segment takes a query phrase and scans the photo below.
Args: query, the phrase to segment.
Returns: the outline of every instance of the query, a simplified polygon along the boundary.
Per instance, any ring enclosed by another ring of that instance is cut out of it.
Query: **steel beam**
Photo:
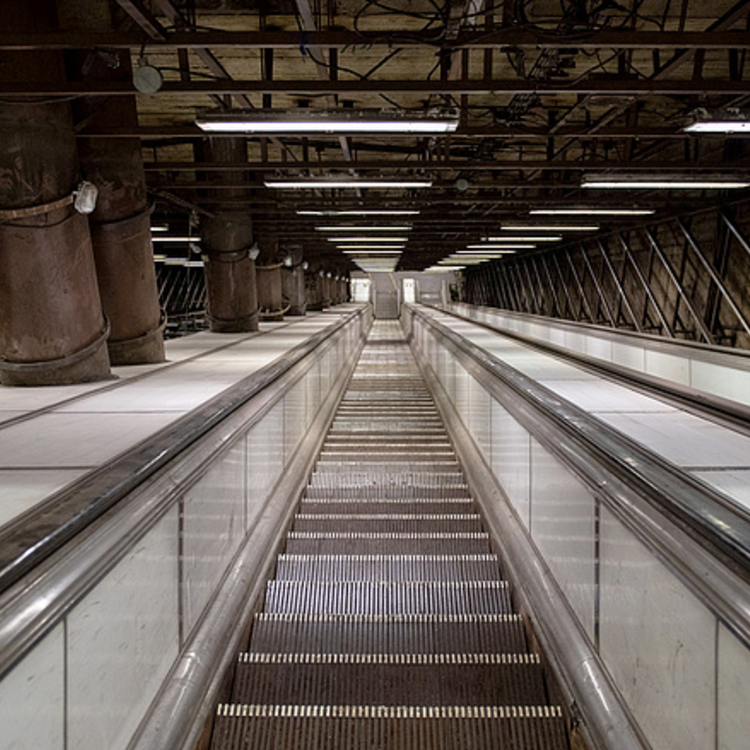
[[[710,261],[703,252],[692,234],[685,224],[682,219],[678,219],[677,223],[686,240],[701,263],[708,273],[712,280],[734,314],[746,333],[750,334],[750,323],[740,307],[728,290],[721,276]]]
[[[622,282],[616,271],[607,251],[605,245],[601,240],[597,239],[597,245],[602,255],[602,257],[611,275],[620,295],[621,305],[625,306],[632,321],[634,326],[638,332],[642,332],[642,327],[633,309],[626,293]],[[621,308],[618,312],[618,320],[621,313]]]
[[[482,30],[462,30],[453,42],[442,42],[441,46],[447,50],[505,48],[509,46],[538,50],[575,48],[585,50],[611,49],[744,50],[748,47],[747,32],[741,30],[673,31],[617,30],[595,30],[573,40],[567,35],[541,34],[534,31],[510,27],[489,32]],[[133,0],[115,0],[121,7],[130,6],[148,22],[154,36],[148,43],[149,50],[161,51],[181,49],[193,50],[206,49],[300,49],[300,36],[297,30],[250,31],[210,30],[194,31],[183,29],[167,32],[140,1]],[[41,32],[13,33],[6,31],[0,33],[0,51],[58,50],[92,48],[128,49],[136,52],[143,47],[143,35],[134,31],[111,32],[62,32],[53,34]],[[413,29],[373,31],[338,30],[306,31],[306,44],[327,49],[340,49],[353,45],[362,45],[387,47],[436,46],[434,31],[421,31]],[[177,11],[171,3],[172,11],[166,16],[174,24]],[[161,0],[155,0],[162,11],[169,6]]]
[[[199,95],[236,96],[246,94],[311,94],[324,95],[347,94],[407,94],[457,96],[462,95],[532,95],[538,97],[578,94],[594,94],[603,96],[644,95],[678,96],[701,95],[721,95],[734,96],[747,94],[747,82],[713,79],[691,80],[650,80],[592,76],[564,84],[554,81],[547,82],[512,79],[419,80],[415,79],[393,80],[377,80],[361,79],[326,81],[307,79],[294,79],[267,81],[253,80],[165,81],[158,95]],[[26,82],[2,82],[0,92],[7,95],[36,97],[68,97],[89,95],[130,96],[138,93],[131,82],[93,82],[79,83],[66,81]]]
[[[434,158],[417,162],[400,158],[391,160],[385,159],[359,160],[353,163],[348,160],[333,159],[319,160],[302,160],[295,162],[276,161],[272,162],[256,161],[239,164],[222,164],[214,162],[148,162],[144,164],[145,172],[168,173],[191,172],[209,172],[216,173],[257,171],[266,172],[307,169],[344,170],[354,165],[361,170],[384,170],[403,169],[413,171],[417,166],[422,170],[443,171],[512,171],[535,170],[563,170],[579,172],[598,171],[615,171],[656,173],[673,172],[682,173],[689,169],[691,173],[706,173],[730,171],[734,174],[750,169],[750,161],[703,161],[699,164],[687,166],[682,161],[657,161],[639,162],[596,160],[578,161],[523,159],[510,160],[493,158],[480,161],[451,159],[443,160]]]
[[[670,325],[667,320],[661,307],[658,303],[649,284],[639,266],[635,258],[629,245],[621,233],[617,236],[625,254],[626,259],[629,261],[638,279],[644,290],[646,298],[646,303],[644,313],[646,313],[648,308],[648,302],[650,301],[660,321],[661,325],[667,332],[670,337],[674,338],[674,333]]]
[[[715,344],[714,339],[712,334],[701,317],[690,299],[687,295],[671,263],[663,251],[650,229],[644,228],[643,230],[652,248],[664,267],[679,296],[676,308],[679,306],[679,299],[683,302],[689,311],[701,335],[708,344]]]

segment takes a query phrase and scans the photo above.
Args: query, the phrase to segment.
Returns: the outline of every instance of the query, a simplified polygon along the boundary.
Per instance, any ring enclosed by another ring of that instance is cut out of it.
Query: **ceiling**
[[[408,239],[398,269],[425,269],[455,251],[490,235],[505,221],[529,219],[529,209],[548,207],[649,207],[664,215],[722,198],[721,191],[603,190],[581,188],[582,175],[593,172],[749,174],[750,162],[741,137],[687,135],[682,129],[696,108],[750,107],[746,73],[750,0],[498,0],[491,6],[488,0],[194,0],[112,0],[112,31],[82,31],[60,3],[62,31],[45,37],[0,34],[3,48],[124,49],[129,49],[135,70],[141,61],[160,70],[165,84],[152,95],[136,94],[139,126],[90,127],[80,122],[79,135],[90,137],[140,136],[157,219],[183,229],[189,216],[232,210],[251,213],[257,237],[281,251],[300,248],[313,263],[339,270],[353,269],[352,261],[330,242],[314,217],[297,214],[300,209],[407,208],[421,212],[408,218]],[[247,161],[228,164],[212,161],[194,117],[204,108],[393,108],[406,111],[457,108],[461,119],[457,132],[443,136],[322,135],[247,139]],[[262,185],[270,177],[324,177],[337,174],[368,178],[427,178],[433,186],[425,189],[273,190]],[[130,97],[135,91],[131,80],[63,84],[53,91],[24,87],[24,93]],[[629,217],[601,217],[601,232],[626,227]]]

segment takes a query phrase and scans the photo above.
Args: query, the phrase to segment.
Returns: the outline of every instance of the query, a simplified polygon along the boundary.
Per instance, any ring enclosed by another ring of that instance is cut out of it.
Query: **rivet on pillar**
[[[110,377],[109,360],[106,344],[107,328],[102,311],[87,218],[72,207],[71,196],[78,180],[78,156],[69,102],[5,103],[0,104],[0,224],[0,382],[7,385],[52,385],[94,381]],[[16,79],[21,71],[27,83],[65,81],[63,58],[59,52],[36,52],[0,53],[0,82]],[[0,12],[6,33],[53,32],[59,29],[54,0],[26,3],[0,0]]]
[[[139,138],[81,138],[77,142],[83,176],[99,188],[96,210],[89,216],[97,275],[103,310],[111,325],[108,344],[112,365],[144,364],[164,361],[163,327],[166,322],[160,308],[150,231],[150,215]],[[132,75],[129,51],[87,50],[67,54],[70,79],[101,82],[129,81]],[[86,122],[89,128],[137,127],[138,121],[134,97],[120,97],[103,101],[98,97],[83,97],[75,102],[73,111],[78,122]],[[108,32],[113,28],[108,4],[92,6],[89,0],[67,0],[61,8],[69,16],[65,27],[83,31]]]
[[[252,222],[248,214],[218,208],[218,213],[202,222],[202,240],[206,253],[204,257],[207,295],[207,311],[211,330],[215,332],[238,332],[257,331],[259,327],[255,261],[250,252],[253,242]],[[248,161],[245,138],[227,138],[208,138],[205,143],[205,158],[215,162],[240,164]],[[245,172],[231,173],[231,178],[238,184],[236,189],[209,191],[216,198],[230,199],[247,196],[242,185],[245,179]]]

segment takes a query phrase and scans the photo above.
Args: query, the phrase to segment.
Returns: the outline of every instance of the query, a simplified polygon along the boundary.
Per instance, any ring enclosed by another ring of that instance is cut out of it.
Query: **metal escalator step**
[[[429,515],[423,514],[377,514],[356,516],[344,514],[313,514],[309,515],[298,514],[293,523],[294,531],[353,532],[402,532],[442,533],[449,532],[481,532],[482,528],[481,517],[475,514],[466,515],[454,514]]]
[[[309,485],[306,491],[306,498],[311,500],[326,499],[330,500],[335,499],[376,500],[417,498],[422,499],[469,499],[468,487],[462,482],[447,484],[440,486],[427,486],[414,483],[396,484],[377,484],[360,482],[353,480],[349,482],[341,482],[336,486],[329,486],[322,484],[317,486]]]
[[[334,449],[325,449],[321,452],[318,464],[325,462],[347,462],[356,461],[361,463],[363,460],[393,463],[399,464],[422,460],[457,463],[455,455],[448,444],[441,448],[426,446],[422,448],[410,445],[404,445],[396,448],[391,445],[372,446],[368,445],[362,445],[357,447],[349,447],[339,446]]]
[[[283,554],[278,557],[276,580],[315,581],[386,581],[400,582],[429,581],[494,580],[500,577],[497,556],[492,554],[478,555],[305,555]]]
[[[349,474],[353,471],[357,471],[392,476],[404,471],[432,472],[444,474],[450,473],[461,477],[459,463],[454,459],[447,459],[433,458],[427,455],[417,456],[403,456],[402,458],[389,460],[364,454],[359,458],[353,455],[345,459],[333,460],[327,457],[322,458],[318,461],[315,471],[315,475],[326,473],[331,474]]]
[[[339,472],[332,476],[317,472],[313,474],[310,480],[309,488],[322,487],[328,487],[333,490],[349,487],[415,487],[446,488],[458,486],[467,487],[462,474],[456,471],[434,472],[417,471],[383,472],[351,471],[342,476]]]
[[[410,498],[396,498],[384,500],[368,500],[363,502],[350,498],[312,499],[303,500],[299,507],[300,511],[307,515],[335,513],[355,515],[365,513],[375,514],[406,513],[415,513],[442,514],[458,513],[465,514],[475,512],[474,502],[468,498],[456,498],[434,499],[422,498],[418,499]]]
[[[471,614],[504,614],[512,612],[507,583],[503,581],[453,582],[395,582],[345,581],[334,582],[286,581],[273,580],[267,583],[264,611],[271,613],[293,613],[363,615],[405,615],[430,613],[440,615]]]
[[[355,549],[361,554],[482,554],[490,551],[489,535],[485,532],[475,533],[365,533],[327,532],[300,532],[292,531],[287,536],[286,549],[287,553],[306,554],[336,554],[347,553]]]
[[[349,616],[345,615],[273,614],[263,612],[255,616],[249,649],[256,652],[329,653],[479,653],[522,652],[526,650],[526,640],[521,616],[516,614],[436,616],[432,615],[388,616]]]
[[[545,703],[545,687],[538,655],[532,654],[303,654],[241,653],[235,674],[234,700],[248,704],[351,705],[494,705],[512,702],[518,705],[536,705]]]
[[[354,435],[337,434],[330,431],[326,437],[324,449],[342,446],[357,448],[361,447],[366,448],[371,447],[376,450],[381,446],[392,447],[407,447],[411,445],[428,446],[442,445],[451,446],[447,433],[422,435],[393,435],[386,433],[378,433],[371,436],[358,434]]]
[[[558,707],[542,706],[460,706],[453,707],[377,706],[259,706],[224,704],[219,707],[215,728],[216,746],[226,750],[330,750],[334,748],[353,750],[476,750],[483,748],[498,750],[566,750],[568,746],[561,711]]]

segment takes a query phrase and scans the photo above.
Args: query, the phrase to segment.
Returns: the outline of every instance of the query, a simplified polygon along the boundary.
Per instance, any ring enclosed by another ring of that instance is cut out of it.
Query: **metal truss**
[[[664,336],[733,347],[750,348],[750,202],[727,208],[713,208],[689,216],[673,218],[549,250],[485,264],[466,272],[465,299],[468,303]]]

